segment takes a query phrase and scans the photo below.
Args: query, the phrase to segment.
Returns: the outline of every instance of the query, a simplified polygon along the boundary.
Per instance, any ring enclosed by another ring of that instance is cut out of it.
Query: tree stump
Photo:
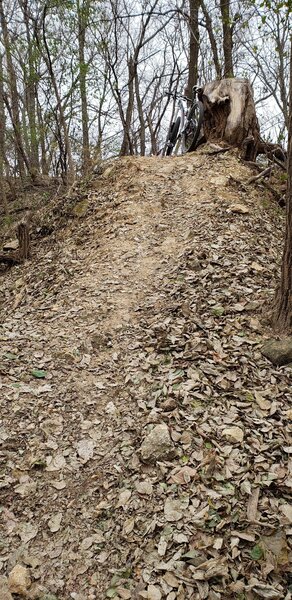
[[[17,235],[19,242],[19,257],[21,261],[23,261],[29,258],[30,254],[30,238],[29,229],[27,223],[21,222],[18,226],[17,231]]]
[[[23,262],[30,257],[30,237],[29,228],[27,223],[22,222],[17,225],[17,236],[19,245],[18,246],[18,250],[8,253],[0,253],[0,263],[4,263],[10,265],[19,264]]]
[[[250,161],[254,161],[258,153],[259,146],[261,141],[258,121],[256,115],[253,93],[251,85],[247,79],[224,79],[210,82],[205,85],[201,92],[200,97],[204,105],[204,135],[207,141],[224,141],[232,146],[239,147],[242,152],[242,159]]]

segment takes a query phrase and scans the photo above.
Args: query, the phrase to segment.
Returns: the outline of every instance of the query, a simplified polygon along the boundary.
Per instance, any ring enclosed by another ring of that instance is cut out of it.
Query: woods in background
[[[248,77],[254,85],[258,113],[262,118],[262,132],[276,141],[285,139],[288,124],[289,18],[287,9],[274,10],[262,6],[262,2],[214,0],[157,0],[138,2],[126,0],[0,0],[0,117],[1,121],[0,156],[1,204],[7,208],[6,195],[16,179],[36,181],[40,178],[59,177],[66,184],[72,182],[77,171],[85,173],[96,156],[157,153],[162,133],[162,125],[167,103],[163,91],[187,88],[189,95],[193,85],[224,77]]]

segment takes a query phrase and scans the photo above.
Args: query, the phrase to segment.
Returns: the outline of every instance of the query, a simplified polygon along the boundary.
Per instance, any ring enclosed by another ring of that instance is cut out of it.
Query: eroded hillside
[[[110,163],[100,174],[55,205],[54,210],[38,218],[52,224],[52,234],[34,241],[32,260],[4,274],[1,280],[1,438],[3,463],[1,485],[3,537],[0,550],[2,600],[17,598],[52,600],[146,599],[150,600],[291,598],[291,468],[291,368],[274,368],[260,353],[261,342],[269,333],[265,313],[274,292],[282,243],[283,215],[262,187],[240,186],[233,178],[245,181],[252,173],[231,153],[212,155],[205,148],[192,155],[175,158],[128,158]]]

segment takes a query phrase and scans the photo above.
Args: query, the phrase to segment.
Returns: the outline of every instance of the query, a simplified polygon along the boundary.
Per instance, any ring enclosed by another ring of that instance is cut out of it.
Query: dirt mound
[[[16,574],[20,579],[20,597],[48,600],[158,599],[290,598],[291,540],[291,441],[287,435],[291,413],[291,367],[274,369],[259,351],[265,334],[263,312],[274,292],[282,241],[283,215],[263,188],[237,184],[250,178],[250,169],[239,163],[235,153],[209,155],[203,150],[189,156],[165,159],[129,158],[109,163],[105,169],[54,207],[53,233],[42,240],[35,239],[32,262],[14,268],[1,279],[1,433],[3,466],[1,488],[4,535],[0,550],[2,586],[14,593]]]

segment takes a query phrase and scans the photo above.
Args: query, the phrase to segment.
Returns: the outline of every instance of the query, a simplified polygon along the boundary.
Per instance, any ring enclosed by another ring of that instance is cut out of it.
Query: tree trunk
[[[143,110],[143,106],[140,94],[139,83],[139,79],[138,74],[136,69],[135,78],[135,91],[136,99],[138,114],[140,125],[140,131],[139,135],[140,139],[140,154],[141,156],[145,156],[146,150],[146,131],[144,115]]]
[[[233,28],[231,23],[230,10],[230,0],[220,0],[220,6],[222,23],[223,35],[223,42],[224,64],[224,72],[223,74],[224,78],[234,78],[233,58],[232,54],[233,48]]]
[[[197,84],[198,78],[198,62],[200,42],[199,31],[198,17],[201,0],[189,0],[189,8],[190,12],[189,17],[189,49],[188,72],[188,81],[186,89],[186,94],[190,99],[192,96],[192,91],[193,87]]]
[[[5,15],[3,7],[3,0],[0,0],[0,19],[2,30],[4,47],[6,56],[8,76],[10,94],[11,98],[11,118],[12,118],[15,136],[15,142],[18,170],[20,176],[23,180],[25,173],[22,141],[21,136],[21,126],[19,112],[18,94],[16,76],[12,59],[10,39]]]
[[[36,45],[34,40],[31,37],[29,17],[28,6],[28,0],[22,0],[22,6],[26,31],[26,35],[28,50],[28,75],[26,79],[26,103],[29,125],[30,148],[29,150],[31,171],[36,175],[39,171],[39,146],[36,117],[36,92],[37,74],[35,66]]]
[[[40,160],[41,168],[42,175],[47,176],[49,175],[49,167],[47,158],[46,139],[46,125],[44,121],[41,107],[39,102],[37,89],[36,92],[36,101],[38,125],[39,139],[40,148],[41,156]]]
[[[219,80],[221,77],[221,68],[216,40],[213,29],[212,20],[206,7],[202,0],[201,4],[205,20],[205,26],[207,30],[213,57],[216,74],[216,76]]]
[[[88,0],[83,0],[83,4],[81,7],[79,0],[77,2],[78,28],[78,40],[79,62],[79,82],[81,101],[82,125],[82,169],[85,174],[89,168],[90,162],[89,132],[88,119],[88,113],[87,96],[86,83],[87,65],[85,61],[85,46],[86,30],[88,21],[89,5]]]
[[[8,206],[6,192],[4,175],[5,155],[5,133],[6,129],[5,108],[3,98],[4,91],[3,88],[3,75],[2,60],[2,56],[0,53],[0,121],[1,125],[0,130],[0,204],[3,206],[5,214],[8,215]]]
[[[244,79],[222,79],[224,80],[210,82],[204,87],[200,96],[204,106],[204,135],[207,140],[214,141],[224,141],[233,146],[241,148],[242,152],[242,158],[245,160],[255,160],[260,142],[260,136],[259,127],[256,115],[252,89],[248,80]]]
[[[289,116],[288,141],[288,176],[287,189],[286,212],[286,228],[284,249],[281,268],[281,276],[279,288],[276,294],[274,318],[274,324],[276,329],[291,334],[292,330],[292,37],[291,40],[290,69]]]
[[[133,112],[134,106],[134,82],[136,67],[133,57],[130,56],[128,63],[128,94],[129,94],[125,120],[124,126],[123,139],[121,148],[120,152],[120,156],[133,155],[133,146],[130,131]]]

